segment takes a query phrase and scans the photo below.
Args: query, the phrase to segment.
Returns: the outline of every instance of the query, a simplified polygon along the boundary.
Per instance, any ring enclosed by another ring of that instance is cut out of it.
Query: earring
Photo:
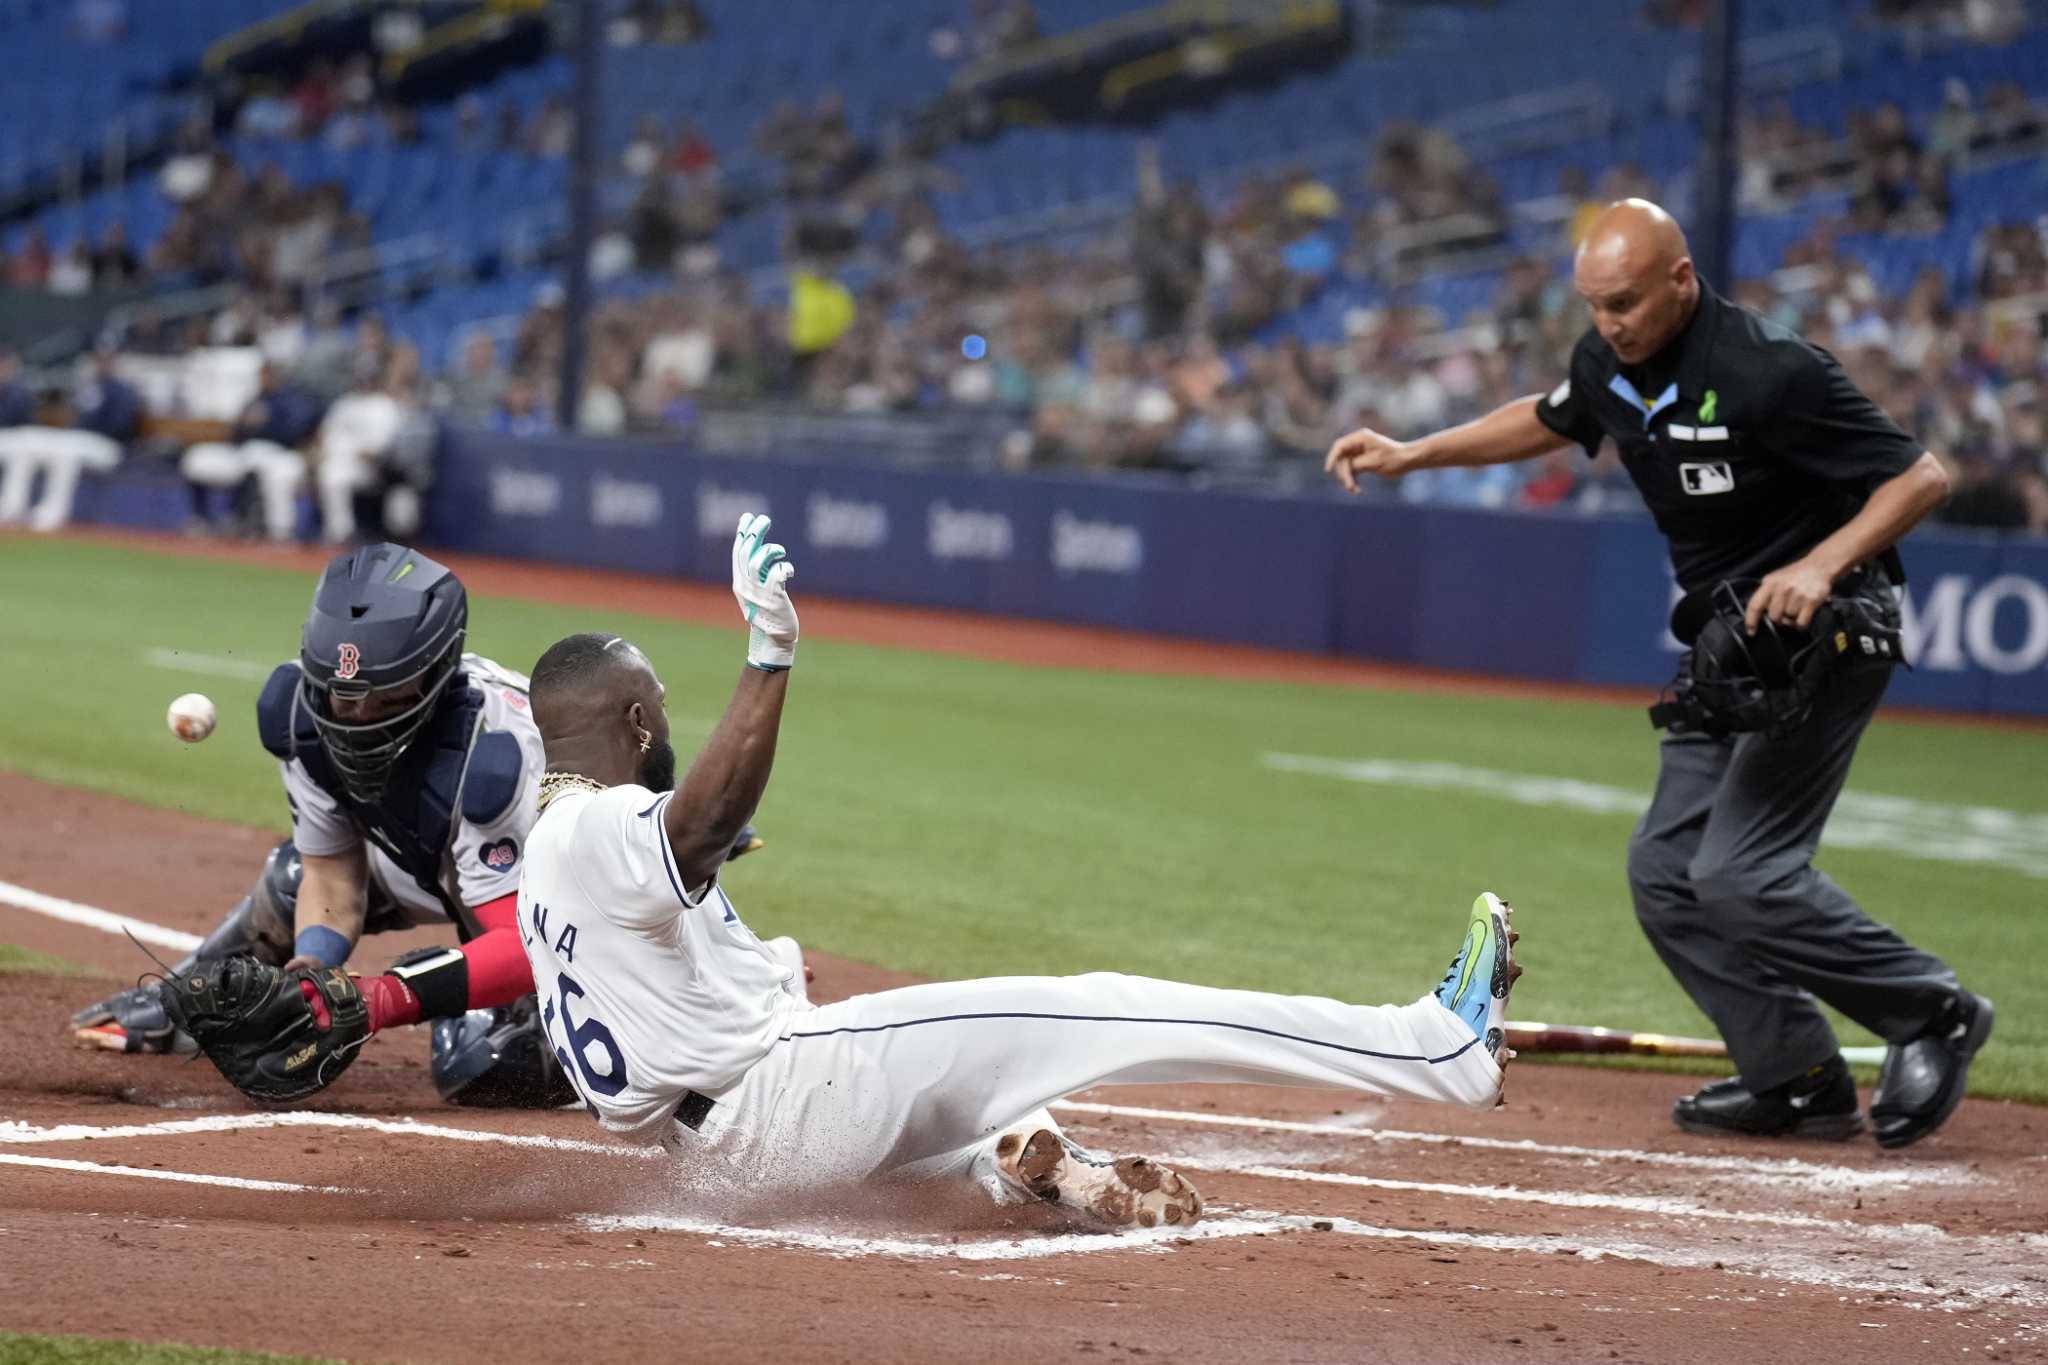
[[[652,747],[652,737],[650,732],[640,730],[639,747],[640,752],[644,754],[650,752]]]

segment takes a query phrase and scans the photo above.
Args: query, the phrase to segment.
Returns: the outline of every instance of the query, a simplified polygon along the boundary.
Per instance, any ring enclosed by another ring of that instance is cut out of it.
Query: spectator
[[[23,374],[19,355],[12,347],[0,348],[0,527],[17,523],[26,517],[33,476],[38,463],[35,434],[36,402]]]
[[[81,239],[58,255],[51,267],[46,282],[46,289],[53,295],[76,297],[86,295],[92,291],[94,284],[90,247]]]
[[[1952,453],[1949,462],[1955,489],[1937,512],[1938,519],[1950,525],[1995,530],[2021,530],[2029,527],[2030,515],[2029,500],[2011,471],[2001,466],[1984,446],[1971,446]]]
[[[696,313],[680,300],[663,300],[656,303],[650,322],[650,336],[641,357],[640,367],[643,374],[655,383],[673,377],[684,394],[701,390],[710,380],[716,360],[716,337]]]
[[[518,436],[548,434],[556,429],[552,415],[542,404],[537,386],[530,380],[516,376],[506,386],[493,424],[494,429],[505,434]]]
[[[58,530],[69,521],[79,480],[83,471],[106,472],[120,464],[125,446],[139,434],[145,410],[139,392],[116,373],[117,355],[111,348],[101,348],[90,358],[71,394],[72,426],[66,427],[27,425],[6,432],[0,452],[7,455],[8,467],[0,483],[0,524],[26,519],[31,529],[43,532]],[[44,490],[32,508],[25,508],[30,480],[38,468],[44,476]]]
[[[317,393],[291,381],[283,367],[268,361],[261,368],[258,393],[242,411],[226,441],[197,443],[186,449],[179,466],[188,486],[195,524],[218,533],[223,527],[208,511],[205,489],[236,489],[236,502],[245,502],[247,487],[253,484],[263,533],[274,542],[287,542],[296,535],[297,495],[305,483],[306,459],[302,448],[320,427],[326,405]]]
[[[1196,467],[1214,472],[1246,472],[1263,468],[1270,458],[1265,434],[1254,416],[1252,396],[1244,386],[1233,383],[1221,389],[1182,431],[1174,443],[1174,454]]]
[[[699,407],[679,376],[671,371],[657,375],[652,394],[652,399],[636,424],[643,430],[678,438],[687,441],[694,437],[700,417]]]
[[[1968,154],[1976,129],[1977,120],[1968,84],[1960,78],[1951,77],[1944,83],[1942,105],[1929,122],[1927,153],[1946,167],[1952,167]]]
[[[331,62],[324,58],[316,58],[301,78],[292,96],[298,112],[297,131],[301,136],[310,136],[320,131],[333,111],[336,99],[335,73]]]
[[[585,434],[605,436],[620,435],[626,430],[628,413],[625,395],[631,386],[632,357],[620,344],[613,342],[599,347],[579,401],[577,412],[577,429]]]
[[[676,143],[672,158],[673,168],[687,176],[696,176],[715,170],[718,164],[714,148],[696,124],[686,123]]]
[[[460,365],[444,382],[441,404],[455,420],[477,425],[486,425],[495,419],[505,391],[505,378],[498,365],[495,341],[487,331],[478,330],[472,333],[462,348]]]
[[[100,288],[122,288],[134,283],[140,275],[140,262],[130,247],[125,223],[115,220],[105,228],[98,247],[91,256],[91,269],[94,280]]]
[[[334,401],[319,425],[316,476],[324,540],[332,546],[356,540],[359,500],[382,489],[384,462],[392,456],[406,413],[402,402],[407,395],[404,376],[397,371],[395,354],[382,373],[364,377],[359,369],[355,387]],[[357,333],[361,339],[369,323]]]
[[[667,270],[673,268],[675,255],[682,243],[682,231],[666,175],[651,175],[643,181],[628,215],[628,233],[635,263],[640,270]]]
[[[529,155],[547,159],[563,159],[569,154],[574,125],[566,100],[560,94],[549,94],[523,136],[524,148]]]
[[[53,261],[52,253],[41,225],[31,227],[23,244],[10,259],[8,281],[14,288],[41,289],[47,281]]]

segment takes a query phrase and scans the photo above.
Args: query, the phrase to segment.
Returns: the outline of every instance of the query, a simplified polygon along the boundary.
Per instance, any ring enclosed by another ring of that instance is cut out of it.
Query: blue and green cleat
[[[1464,1021],[1493,1057],[1503,1065],[1514,1055],[1505,1046],[1505,1014],[1511,986],[1522,970],[1513,960],[1512,946],[1520,936],[1511,930],[1511,905],[1490,892],[1482,892],[1473,903],[1464,942],[1435,994],[1441,1005]]]

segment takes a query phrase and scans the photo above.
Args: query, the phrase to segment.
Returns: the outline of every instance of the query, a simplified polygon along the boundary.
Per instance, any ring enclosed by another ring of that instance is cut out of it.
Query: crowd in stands
[[[1631,164],[1565,175],[1555,252],[1507,258],[1509,212],[1498,185],[1441,129],[1395,122],[1380,129],[1351,186],[1299,166],[1246,173],[1223,198],[1168,181],[1150,144],[1139,140],[1129,216],[1085,241],[972,250],[943,229],[931,199],[949,187],[928,146],[899,131],[868,144],[852,133],[842,98],[831,91],[768,109],[743,155],[767,166],[785,216],[786,296],[720,267],[710,243],[726,210],[721,154],[696,127],[644,117],[619,162],[640,183],[629,209],[598,243],[599,259],[669,280],[660,290],[601,303],[590,323],[577,430],[691,440],[710,407],[772,404],[849,415],[975,409],[994,415],[1006,467],[1166,468],[1214,481],[1315,482],[1329,441],[1359,424],[1414,436],[1554,384],[1584,317],[1555,263],[1599,204],[1660,189]],[[291,494],[316,490],[325,534],[344,537],[361,519],[397,519],[430,480],[434,416],[517,435],[555,430],[564,328],[562,290],[547,285],[515,329],[471,331],[438,377],[372,313],[346,320],[331,303],[304,307],[320,260],[368,234],[335,185],[293,185],[274,168],[248,173],[195,125],[159,177],[179,211],[159,241],[131,248],[119,226],[57,254],[35,233],[0,267],[14,286],[73,293],[154,276],[234,283],[234,295],[213,314],[164,322],[137,311],[123,342],[132,354],[176,355],[197,346],[248,347],[264,359],[260,390],[225,438],[185,452],[197,515],[217,519],[221,504],[199,490],[247,487],[245,524],[281,536]],[[2043,119],[2016,85],[1975,92],[1959,80],[1917,131],[1895,104],[1851,111],[1842,138],[1803,126],[1780,104],[1743,124],[1744,188],[1753,212],[1783,205],[1825,184],[1850,188],[1848,213],[1792,247],[1771,281],[1740,281],[1730,292],[1837,351],[1869,394],[1952,464],[1960,490],[1940,515],[1961,523],[2048,532],[2044,341],[2030,297],[2048,291],[2042,224],[2009,222],[1985,230],[1962,292],[1934,269],[1891,298],[1836,242],[1841,232],[1921,232],[1947,217],[1950,178],[1968,158],[2040,139]],[[1531,466],[1427,472],[1382,495],[1485,505],[1633,508],[1637,503],[1614,459],[1564,452]],[[380,100],[368,58],[350,58],[241,104],[242,130],[280,137],[355,137],[376,120],[402,138],[412,115]],[[561,97],[492,120],[473,95],[457,103],[456,137],[466,145],[538,157],[566,156],[574,126]],[[1480,249],[1500,272],[1494,298],[1460,318],[1412,304],[1407,287],[1437,252]],[[962,23],[932,36],[964,60],[1004,51],[1037,33],[1027,0],[973,0]],[[614,41],[688,41],[703,25],[688,0],[635,0],[618,10]],[[1300,309],[1362,280],[1378,286],[1342,312],[1341,338],[1299,334]],[[1945,5],[1905,5],[1921,23],[1947,23]]]

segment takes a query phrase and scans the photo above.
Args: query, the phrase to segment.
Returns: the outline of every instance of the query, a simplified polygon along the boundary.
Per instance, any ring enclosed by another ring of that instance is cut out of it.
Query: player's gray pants
[[[1655,796],[1629,844],[1628,872],[1639,922],[1669,970],[1720,1031],[1738,1071],[1752,1091],[1780,1085],[1832,1057],[1839,1047],[1815,997],[1892,1043],[1916,1037],[1952,998],[1958,983],[1948,966],[1870,918],[1850,896],[1811,863],[1824,825],[1844,784],[1855,749],[1889,681],[1890,665],[1846,669],[1833,678],[1812,719],[1781,740],[1753,734],[1719,740],[1699,735],[1665,737]]]

